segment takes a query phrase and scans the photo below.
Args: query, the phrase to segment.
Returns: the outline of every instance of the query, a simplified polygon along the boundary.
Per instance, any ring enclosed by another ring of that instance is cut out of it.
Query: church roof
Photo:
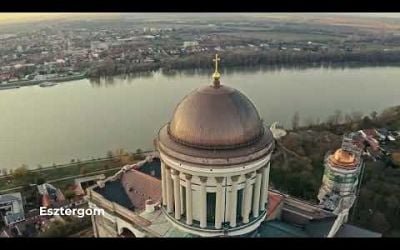
[[[161,201],[161,181],[156,178],[136,170],[133,169],[123,174],[120,181],[123,188],[129,199],[133,205],[135,209],[143,210],[145,207],[145,202],[149,199],[156,202]]]
[[[150,199],[156,202],[161,200],[161,180],[150,175],[151,171],[148,173],[144,173],[135,169],[130,169],[129,171],[123,172],[119,178],[115,180],[110,180],[105,182],[105,186],[101,188],[97,186],[94,190],[103,196],[108,200],[116,203],[131,210],[144,210],[146,200]],[[160,170],[160,161],[154,158],[152,162],[147,162],[138,169],[152,170],[158,169],[158,173]]]

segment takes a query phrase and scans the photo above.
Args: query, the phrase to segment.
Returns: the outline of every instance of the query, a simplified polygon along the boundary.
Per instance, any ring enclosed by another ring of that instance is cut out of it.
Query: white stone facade
[[[176,226],[181,230],[202,236],[235,235],[245,234],[256,229],[265,218],[266,213],[271,153],[257,160],[238,165],[228,166],[221,168],[213,168],[180,161],[161,152],[160,151],[162,180],[162,204],[167,217]],[[240,211],[236,211],[239,206]]]

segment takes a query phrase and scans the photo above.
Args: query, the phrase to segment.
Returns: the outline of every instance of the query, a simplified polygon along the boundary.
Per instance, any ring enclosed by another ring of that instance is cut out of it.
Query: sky
[[[27,22],[31,21],[48,20],[63,18],[77,18],[98,16],[100,15],[105,16],[109,15],[110,16],[119,15],[116,13],[100,13],[102,14],[96,13],[0,13],[0,23],[10,23]]]
[[[115,16],[120,14],[118,13],[0,13],[0,23],[16,23],[34,21],[43,20],[47,20],[63,18],[82,18],[98,16]],[[370,17],[381,17],[396,18],[400,18],[400,13],[323,13],[325,14],[329,14],[349,16]],[[274,13],[268,13],[269,16]],[[281,13],[275,13],[279,15]],[[301,14],[300,12],[296,14]]]

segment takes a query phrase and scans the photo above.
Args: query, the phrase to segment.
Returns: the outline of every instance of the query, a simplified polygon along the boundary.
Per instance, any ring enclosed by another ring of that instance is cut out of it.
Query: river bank
[[[39,167],[35,169],[27,169],[25,165],[14,170],[9,174],[0,176],[0,194],[10,192],[10,191],[22,189],[25,185],[37,184],[43,182],[54,183],[63,186],[72,182],[74,178],[96,174],[105,173],[107,176],[114,173],[124,165],[128,164],[132,164],[143,158],[147,153],[151,153],[154,151],[144,151],[146,152],[134,153],[126,153],[119,155],[115,155],[108,157],[95,159],[84,161],[75,161],[68,164],[63,164],[44,167]]]
[[[94,75],[89,71],[81,74],[38,80],[22,80],[10,83],[0,83],[0,90],[14,89],[26,86],[32,86],[47,82],[67,82],[76,80],[87,79],[94,83],[99,83],[102,78],[110,80],[114,78],[125,77],[134,78],[151,77],[158,72],[168,77],[174,76],[180,73],[184,73],[188,75],[201,74],[207,74],[212,69],[207,65],[203,64],[195,65],[189,64],[183,67],[174,67],[170,65],[166,66],[159,63],[154,63],[154,64],[135,66],[131,71],[111,73],[104,71],[98,75]],[[291,70],[304,70],[316,68],[335,69],[346,69],[370,67],[396,67],[400,66],[400,57],[398,62],[365,62],[355,61],[333,62],[329,61],[315,62],[306,62],[302,63],[294,62],[267,63],[253,64],[249,64],[245,62],[233,63],[229,63],[222,68],[222,73],[227,76],[233,72],[243,72],[270,71],[282,70],[286,69]]]
[[[92,65],[88,70],[88,77],[92,78],[101,77],[105,77],[124,74],[148,72],[163,69],[164,72],[195,69],[207,69],[212,70],[212,63],[211,59],[217,52],[221,57],[221,64],[222,68],[237,67],[246,67],[248,66],[257,67],[261,65],[273,67],[300,67],[316,65],[353,65],[357,66],[364,65],[369,66],[373,65],[378,66],[391,66],[400,64],[400,51],[385,51],[379,50],[357,51],[350,52],[342,51],[327,51],[323,52],[297,51],[286,50],[282,51],[278,50],[271,50],[269,51],[235,52],[229,51],[209,52],[178,57],[161,59],[150,63],[136,63],[127,61],[121,62],[116,62],[112,61],[105,63],[100,63]]]
[[[79,74],[50,78],[43,79],[37,80],[23,80],[17,81],[10,83],[6,83],[0,84],[0,90],[6,89],[21,88],[19,87],[38,85],[42,83],[49,82],[65,82],[70,81],[83,79],[87,77],[86,73],[83,73]]]

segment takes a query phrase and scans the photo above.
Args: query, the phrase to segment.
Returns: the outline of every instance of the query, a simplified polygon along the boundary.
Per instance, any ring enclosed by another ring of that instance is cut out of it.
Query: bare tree
[[[372,111],[370,115],[370,116],[372,120],[376,120],[376,118],[378,114],[376,111]]]
[[[351,114],[351,115],[353,122],[357,122],[361,120],[363,115],[361,112],[357,111],[353,111]]]
[[[347,124],[352,123],[353,120],[352,119],[351,115],[347,114],[345,114],[344,119],[345,123],[349,123]]]
[[[299,118],[299,113],[300,112],[296,111],[292,118],[292,129],[296,130],[299,126],[300,116]]]
[[[311,126],[315,125],[314,120],[310,117],[309,117],[305,119],[304,122],[305,126],[311,127]]]
[[[315,124],[318,125],[320,125],[320,119],[318,116],[315,120]]]
[[[342,111],[338,110],[335,110],[334,117],[334,124],[336,124],[336,125],[341,123],[343,119]]]
[[[331,126],[335,125],[336,118],[335,115],[331,115],[326,119],[326,123],[329,127],[333,127]]]

